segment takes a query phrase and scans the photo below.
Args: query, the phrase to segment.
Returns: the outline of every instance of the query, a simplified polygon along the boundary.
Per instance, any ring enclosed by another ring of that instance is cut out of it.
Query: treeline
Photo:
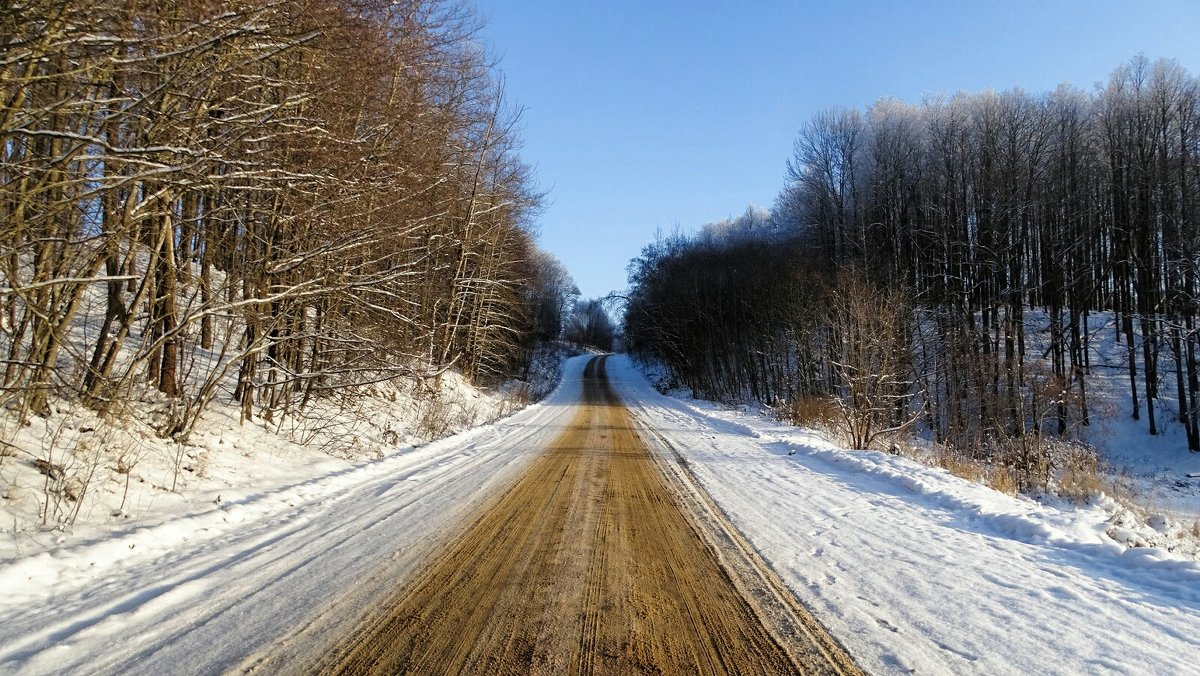
[[[803,352],[810,345],[804,334],[815,324],[814,292],[820,280],[805,263],[804,249],[795,234],[778,228],[770,214],[749,210],[743,217],[705,227],[696,237],[689,237],[676,233],[649,244],[629,266],[631,291],[624,318],[625,338],[630,352],[653,357],[671,368],[676,379],[691,388],[696,396],[732,401],[747,396],[768,404],[824,389],[816,382],[812,355]]]
[[[1065,433],[1090,421],[1086,376],[1099,312],[1115,319],[1115,337],[1125,349],[1132,413],[1157,434],[1161,384],[1168,377],[1178,398],[1170,413],[1186,427],[1189,449],[1200,450],[1200,378],[1197,279],[1200,250],[1200,82],[1175,62],[1138,58],[1114,70],[1106,85],[1088,93],[1065,85],[1050,93],[988,92],[909,104],[883,99],[867,109],[823,111],[802,128],[787,168],[787,182],[768,221],[770,235],[714,242],[708,234],[650,245],[631,267],[632,296],[625,328],[636,349],[662,360],[701,394],[720,397],[751,396],[766,402],[806,395],[832,395],[870,414],[878,431],[923,419],[937,439],[965,449],[986,450],[1000,440],[1047,432]]]
[[[26,415],[46,413],[54,396],[77,397],[102,410],[147,381],[173,403],[163,433],[180,437],[226,382],[245,415],[282,415],[347,387],[401,376],[424,377],[453,366],[476,381],[497,378],[522,366],[536,338],[558,333],[572,283],[557,261],[536,249],[528,222],[541,200],[516,150],[515,115],[505,104],[500,80],[472,36],[476,24],[457,3],[434,0],[189,1],[150,3],[33,0],[0,10],[0,348],[4,371],[0,403]]]

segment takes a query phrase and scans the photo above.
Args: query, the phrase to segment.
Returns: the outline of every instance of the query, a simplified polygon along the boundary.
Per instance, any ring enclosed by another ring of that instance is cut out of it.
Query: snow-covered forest
[[[1135,58],[1115,70],[1093,93],[1064,84],[1049,94],[1013,90],[932,98],[916,105],[884,98],[865,110],[826,110],[802,127],[787,167],[787,181],[773,209],[710,225],[695,235],[662,236],[630,264],[631,296],[624,323],[630,350],[666,364],[675,380],[698,396],[724,400],[758,399],[802,421],[832,419],[853,448],[884,448],[917,429],[957,456],[990,461],[1021,488],[1045,488],[1052,469],[1046,439],[1074,438],[1098,416],[1088,385],[1115,372],[1111,363],[1094,363],[1100,345],[1120,346],[1126,394],[1119,408],[1156,436],[1168,422],[1182,425],[1188,449],[1200,451],[1200,335],[1197,288],[1200,259],[1200,81],[1173,61]]]
[[[3,352],[3,405],[25,418],[46,413],[54,397],[78,398],[98,410],[110,410],[147,381],[172,402],[160,433],[183,439],[229,375],[245,416],[283,417],[349,387],[399,376],[427,377],[452,365],[471,381],[491,383],[527,366],[536,337],[556,336],[573,284],[558,262],[535,247],[530,219],[541,199],[516,151],[516,112],[506,105],[500,80],[472,36],[475,19],[449,2],[339,2],[31,2],[4,12],[2,67],[0,247],[4,254],[0,293],[0,348]]]
[[[405,440],[431,439],[491,419],[546,392],[562,350],[538,350],[557,339],[579,291],[561,262],[536,245],[534,220],[543,200],[518,152],[520,110],[506,102],[501,76],[477,40],[478,18],[463,4],[439,1],[198,2],[24,2],[0,12],[0,381],[0,482],[15,532],[142,514],[140,489],[184,492],[189,475],[206,487],[209,470],[232,477],[259,461],[224,457],[231,426],[252,422],[287,439],[251,436],[261,448],[302,446],[347,458],[370,457]],[[533,378],[481,399],[475,390]],[[369,434],[349,431],[376,411]]]
[[[773,133],[774,112],[819,109],[799,98],[747,104],[735,91],[796,88],[831,101],[870,101],[878,81],[903,95],[912,83],[995,82],[998,74],[968,48],[970,29],[1003,19],[1032,44],[1055,15],[1011,9],[870,8],[787,2],[712,5],[682,15],[651,3],[491,3],[484,0],[23,0],[0,7],[0,673],[1179,673],[1196,671],[1200,601],[1200,79],[1177,62],[1134,57],[1094,87],[970,92],[825,110]],[[914,68],[931,58],[914,49],[873,81],[849,58],[824,82],[790,59],[808,49],[881,61],[854,41],[919,34],[931,46],[952,35],[970,78]],[[604,293],[648,236],[617,224],[658,225],[672,213],[735,213],[702,174],[740,195],[749,183],[768,188],[742,215],[657,237],[628,263],[628,288]],[[780,25],[852,25],[802,46]],[[1158,29],[1150,11],[1086,7],[1088,13]],[[799,128],[787,165],[750,148],[750,134],[781,151]],[[748,170],[774,163],[783,187]],[[1032,77],[1005,56],[1003,77]],[[735,101],[754,115],[739,118],[717,100]]]

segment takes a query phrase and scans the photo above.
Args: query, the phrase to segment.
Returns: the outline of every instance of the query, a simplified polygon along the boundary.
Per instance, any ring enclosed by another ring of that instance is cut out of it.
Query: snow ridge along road
[[[666,482],[653,452],[646,446],[627,411],[607,383],[604,356],[590,360],[584,372],[584,398],[569,429],[562,433],[511,487],[502,493],[430,566],[371,614],[318,668],[324,673],[711,673],[858,673],[854,666],[813,621],[801,631],[775,633],[757,604],[763,594],[746,596],[720,563]]]

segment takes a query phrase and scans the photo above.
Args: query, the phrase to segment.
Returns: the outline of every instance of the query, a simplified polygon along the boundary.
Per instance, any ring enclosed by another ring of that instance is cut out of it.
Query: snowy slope
[[[48,417],[32,416],[27,424],[19,424],[14,411],[0,410],[0,562],[111,537],[121,532],[179,519],[223,501],[244,502],[248,497],[347,469],[357,462],[374,459],[501,418],[548,394],[558,382],[561,363],[570,353],[561,344],[539,346],[526,381],[512,380],[495,389],[479,390],[453,370],[426,381],[399,378],[310,402],[306,409],[271,420],[258,416],[242,421],[240,405],[230,397],[235,377],[210,405],[185,443],[179,443],[159,435],[153,422],[174,403],[148,388],[132,393],[116,415],[101,415],[76,401],[56,400]],[[48,478],[45,466],[56,466],[56,478]]]
[[[784,580],[869,673],[1131,673],[1154,674],[1200,673],[1200,564],[1155,548],[1127,549],[1106,536],[1108,514],[1099,508],[1062,510],[1005,495],[896,456],[839,450],[811,435],[758,418],[664,397],[651,388],[626,358],[612,358],[607,368],[621,395],[646,425],[659,431],[686,460],[691,472]]]
[[[134,664],[138,673],[220,673],[250,666],[266,652],[302,662],[358,617],[365,603],[407,573],[444,537],[449,528],[517,474],[545,443],[570,422],[570,405],[580,397],[584,356],[566,363],[562,384],[547,399],[501,421],[417,449],[410,448],[375,462],[361,463],[278,489],[214,504],[210,509],[0,564],[0,673],[128,673]],[[280,642],[307,626],[303,641]]]
[[[1159,394],[1157,409],[1158,436],[1149,436],[1144,399],[1146,386],[1144,368],[1138,372],[1137,386],[1143,410],[1141,420],[1132,420],[1126,345],[1115,340],[1115,319],[1111,313],[1097,313],[1091,319],[1094,328],[1089,342],[1092,368],[1087,378],[1094,414],[1092,427],[1083,431],[1083,439],[1095,447],[1107,464],[1109,472],[1124,486],[1132,499],[1150,513],[1158,513],[1188,524],[1200,520],[1200,453],[1188,452],[1184,427],[1178,422],[1178,395],[1174,375],[1175,361],[1168,346],[1161,347]],[[1039,322],[1034,318],[1035,327],[1049,320]],[[1137,351],[1141,350],[1139,336]]]

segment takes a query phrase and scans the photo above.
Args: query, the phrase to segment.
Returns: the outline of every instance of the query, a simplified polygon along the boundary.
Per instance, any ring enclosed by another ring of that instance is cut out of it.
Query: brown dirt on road
[[[317,668],[323,673],[471,673],[482,674],[701,673],[724,674],[779,673],[857,673],[853,665],[830,640],[818,650],[809,645],[794,646],[797,636],[780,639],[763,624],[761,612],[738,589],[677,502],[623,405],[608,386],[601,357],[590,362],[585,371],[585,398],[572,424],[438,559],[384,604]]]

